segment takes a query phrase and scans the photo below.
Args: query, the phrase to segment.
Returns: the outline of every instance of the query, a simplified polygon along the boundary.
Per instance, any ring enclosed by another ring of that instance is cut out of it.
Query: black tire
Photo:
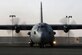
[[[44,44],[41,43],[39,44],[40,48],[44,48]]]
[[[34,44],[33,41],[30,41],[30,47],[33,47]]]
[[[54,47],[54,46],[53,42],[50,42],[50,46],[53,47]]]

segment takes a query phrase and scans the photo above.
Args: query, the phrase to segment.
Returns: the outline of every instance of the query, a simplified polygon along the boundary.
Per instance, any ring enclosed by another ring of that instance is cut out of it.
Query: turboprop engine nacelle
[[[18,33],[20,32],[20,26],[16,25],[15,26],[15,32]]]
[[[69,26],[68,25],[64,25],[64,31],[65,33],[69,32]]]

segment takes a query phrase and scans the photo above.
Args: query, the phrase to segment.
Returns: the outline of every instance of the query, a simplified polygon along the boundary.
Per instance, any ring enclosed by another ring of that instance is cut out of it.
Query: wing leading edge
[[[71,29],[82,29],[82,24],[77,24],[65,25],[59,25],[55,24],[57,25],[49,25],[51,26],[53,30],[62,30],[66,28]]]
[[[31,30],[34,25],[0,25],[0,30],[16,30],[14,29],[19,28],[21,30]],[[81,24],[77,25],[79,24],[75,25],[77,24],[73,25],[75,24],[71,25],[58,25],[60,24],[56,25],[58,24],[54,25],[53,24],[49,25],[51,26],[53,30],[64,30],[66,28],[70,30],[71,29],[82,29],[82,25]]]
[[[82,25],[76,24],[75,25],[73,24],[69,25],[66,24],[62,25],[49,25],[51,26],[53,30],[62,30],[66,33],[70,30],[78,29],[82,29]]]
[[[16,28],[19,28],[21,30],[31,30],[34,25],[0,25],[0,30],[16,30]]]

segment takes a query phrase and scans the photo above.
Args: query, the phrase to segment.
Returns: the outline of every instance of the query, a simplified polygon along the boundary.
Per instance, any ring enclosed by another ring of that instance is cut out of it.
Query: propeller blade
[[[19,20],[20,22],[19,18],[14,18],[10,19],[10,20],[12,24],[12,25],[16,25],[19,24]],[[15,33],[11,30],[7,30],[8,34],[12,34]]]
[[[67,24],[67,19],[65,18],[63,18],[59,21],[63,24]]]
[[[68,21],[67,18],[63,18],[59,21],[63,24],[67,24]],[[72,32],[70,29],[68,34],[67,32],[65,36],[69,35],[70,37],[74,36],[73,30]],[[69,24],[76,24],[75,20],[71,19],[70,21],[69,19]],[[66,33],[61,32],[63,31],[62,30],[58,32],[58,33],[62,35]]]
[[[14,36],[21,37],[26,36],[28,34],[24,31],[20,32],[22,31],[18,32],[20,33],[16,33],[15,31]],[[27,23],[23,22],[22,25],[25,25]]]
[[[11,21],[13,25],[19,24],[19,20],[20,22],[19,18],[12,18]]]

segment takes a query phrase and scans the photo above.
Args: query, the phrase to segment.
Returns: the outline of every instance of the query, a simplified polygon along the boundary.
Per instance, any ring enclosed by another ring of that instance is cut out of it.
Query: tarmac
[[[54,47],[47,46],[43,48],[40,48],[39,46],[34,46],[34,47],[31,47],[28,45],[28,38],[27,37],[24,38],[21,37],[21,38],[20,37],[14,37],[14,38],[6,37],[4,38],[2,37],[0,38],[0,55],[82,55],[82,39],[80,38],[80,41],[79,44],[72,44],[70,45],[71,42],[68,43],[67,38],[62,38],[64,40],[60,41],[61,40],[61,38],[57,38],[57,40],[59,44],[61,41],[63,44],[62,45],[54,46]],[[74,43],[72,38],[71,38],[72,39],[72,43]],[[65,39],[66,41],[64,41]],[[67,41],[67,42],[66,42]],[[67,45],[66,44],[67,44]]]
[[[23,46],[0,46],[0,55],[82,55],[82,47],[49,47],[41,48],[34,46],[36,47]]]

